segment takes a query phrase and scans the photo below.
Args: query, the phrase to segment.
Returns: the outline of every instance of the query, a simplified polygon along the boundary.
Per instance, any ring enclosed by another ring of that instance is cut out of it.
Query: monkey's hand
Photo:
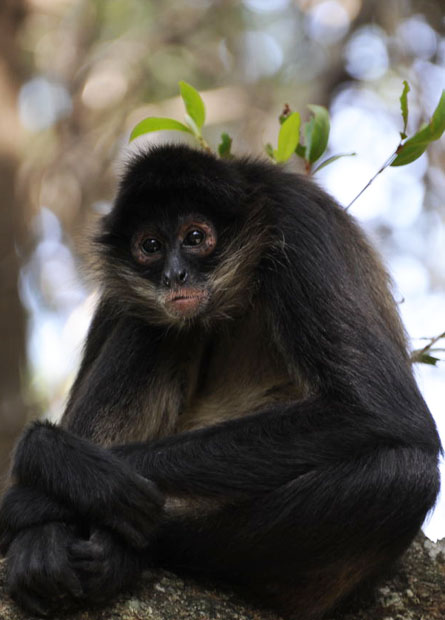
[[[20,606],[33,615],[44,616],[76,607],[84,600],[84,592],[79,578],[70,562],[69,548],[76,540],[70,527],[60,522],[54,522],[35,526],[18,533],[9,546],[7,554],[7,573],[6,584],[9,594]]]
[[[143,559],[142,554],[134,550],[109,531],[95,528],[91,532],[90,537],[85,540],[78,539],[70,545],[70,562],[81,582],[88,603],[104,603],[119,592],[134,583],[143,570]]]
[[[150,543],[154,531],[162,516],[164,500],[162,495],[155,484],[139,475],[126,464],[107,450],[49,423],[34,423],[23,435],[17,447],[13,469],[13,475],[20,484],[37,489],[64,505],[81,517],[84,522],[105,526],[119,535],[129,544],[138,550],[144,548]]]

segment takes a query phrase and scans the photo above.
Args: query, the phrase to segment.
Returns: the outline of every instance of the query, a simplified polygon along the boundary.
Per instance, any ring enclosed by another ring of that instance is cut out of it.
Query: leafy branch
[[[352,205],[363,193],[377,177],[380,174],[389,166],[402,166],[411,163],[420,157],[425,151],[431,142],[438,140],[445,131],[445,91],[443,91],[438,104],[429,123],[420,128],[412,137],[407,139],[406,131],[408,120],[408,92],[411,90],[406,80],[403,83],[404,87],[400,99],[401,110],[403,122],[403,129],[400,133],[401,139],[396,149],[378,171],[345,209],[349,209]]]
[[[330,119],[328,110],[321,105],[309,104],[310,119],[302,126],[300,113],[294,111],[286,104],[279,118],[280,125],[276,149],[270,144],[265,145],[266,154],[276,163],[286,163],[294,154],[303,159],[306,173],[313,174],[342,157],[356,155],[354,153],[332,155],[323,161],[314,169],[314,164],[320,160],[327,150],[330,132]],[[407,138],[408,108],[408,93],[410,89],[408,84],[405,80],[400,100],[403,128],[400,134],[401,139],[396,149],[372,178],[347,207],[348,209],[386,167],[406,165],[414,161],[423,154],[430,143],[440,138],[445,130],[445,91],[444,91],[429,123],[424,126],[410,138]],[[185,122],[163,117],[149,117],[139,122],[131,132],[130,141],[147,133],[163,130],[174,130],[190,134],[196,139],[200,147],[210,152],[210,147],[203,136],[202,130],[205,123],[206,113],[205,105],[198,90],[182,80],[179,84],[180,94],[185,107]],[[232,139],[225,131],[217,150],[221,158],[231,158]]]
[[[417,350],[414,350],[411,355],[411,361],[414,363],[422,363],[432,365],[436,365],[438,361],[442,359],[430,354],[444,351],[440,348],[433,348],[436,343],[445,338],[445,331],[437,336],[430,339],[428,343],[422,348]]]
[[[304,124],[300,135],[301,119],[298,112],[292,112],[291,108],[286,104],[279,119],[281,125],[278,137],[278,148],[274,149],[271,144],[265,144],[265,150],[269,157],[277,163],[282,163],[288,160],[294,154],[303,159],[305,168],[306,174],[313,174],[342,157],[355,155],[356,153],[340,154],[329,157],[313,169],[313,165],[320,159],[327,149],[330,131],[330,120],[328,110],[322,106],[313,104],[308,105],[311,115],[309,121]]]
[[[147,133],[163,130],[175,130],[190,134],[196,139],[198,143],[204,150],[211,151],[209,146],[202,134],[202,128],[205,122],[206,111],[204,103],[198,91],[188,83],[181,81],[179,85],[181,97],[184,103],[186,112],[185,117],[185,123],[170,118],[156,117],[149,117],[141,121],[135,126],[130,135],[130,142],[138,137]]]

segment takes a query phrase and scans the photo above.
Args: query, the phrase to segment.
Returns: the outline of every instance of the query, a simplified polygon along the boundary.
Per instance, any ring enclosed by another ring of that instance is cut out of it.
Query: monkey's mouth
[[[197,289],[189,289],[183,288],[170,292],[165,299],[165,305],[170,312],[177,316],[189,317],[195,314],[204,307],[208,298],[208,293],[205,291]]]

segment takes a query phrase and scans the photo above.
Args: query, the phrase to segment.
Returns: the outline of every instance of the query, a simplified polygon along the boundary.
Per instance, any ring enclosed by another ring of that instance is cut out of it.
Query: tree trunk
[[[25,365],[25,342],[26,318],[18,293],[19,262],[18,251],[23,239],[24,223],[24,209],[17,196],[15,184],[18,166],[21,128],[17,114],[18,71],[16,35],[24,14],[24,5],[22,0],[2,0],[0,7],[0,194],[1,198],[0,213],[0,429],[0,494],[3,488],[9,463],[9,457],[14,443],[24,424],[26,414],[22,394],[22,375]]]

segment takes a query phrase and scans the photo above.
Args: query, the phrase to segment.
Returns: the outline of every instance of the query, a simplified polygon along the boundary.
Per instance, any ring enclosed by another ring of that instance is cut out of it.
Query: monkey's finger
[[[123,520],[115,519],[110,519],[107,525],[124,539],[131,547],[138,549],[145,549],[149,544],[152,538],[152,528],[147,533],[146,528],[139,529],[132,524]]]
[[[136,473],[135,479],[136,485],[138,488],[149,501],[153,506],[157,506],[158,508],[162,508],[165,503],[165,498],[164,496],[155,482]]]
[[[74,571],[67,565],[61,572],[57,583],[61,586],[61,590],[63,590],[63,594],[67,593],[75,599],[80,599],[84,598],[84,591],[80,580]]]
[[[150,508],[151,507],[137,506],[133,507],[129,506],[124,506],[122,509],[122,517],[124,522],[128,524],[143,535],[149,539],[151,539],[155,527],[160,523],[160,515],[156,509],[154,515]]]
[[[103,569],[104,564],[103,560],[93,559],[89,560],[83,559],[75,559],[72,564],[75,568],[76,572],[80,575],[84,584],[86,578],[87,580],[86,589],[88,594],[86,595],[89,599],[90,581],[93,576],[96,580],[105,581],[105,576],[100,575]]]
[[[157,492],[153,496],[151,493],[147,494],[145,488],[142,494],[139,489],[135,489],[134,493],[126,495],[121,499],[119,508],[125,513],[127,520],[134,519],[135,523],[139,527],[151,528],[158,523],[162,515],[165,502],[164,497]]]
[[[100,545],[89,540],[79,540],[71,544],[68,550],[69,555],[70,559],[75,560],[87,560],[95,558],[99,559],[103,559],[105,556],[105,549]]]
[[[12,590],[22,591],[26,593],[28,597],[33,597],[40,600],[42,598],[49,600],[62,600],[68,597],[81,600],[84,596],[83,588],[79,579],[73,570],[67,565],[66,565],[53,570],[49,569],[47,573],[30,573],[25,582],[19,583],[17,588],[12,588]]]

